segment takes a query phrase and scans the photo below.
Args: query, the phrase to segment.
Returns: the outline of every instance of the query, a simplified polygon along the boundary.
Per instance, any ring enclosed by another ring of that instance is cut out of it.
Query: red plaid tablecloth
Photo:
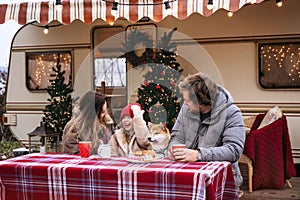
[[[76,155],[56,154],[31,154],[14,158],[0,162],[0,200],[64,200],[114,199],[178,199],[182,200],[187,199],[238,199],[231,166],[229,162],[197,162],[183,163],[164,160],[151,163],[145,163],[139,164],[127,162],[125,158],[114,157],[110,159],[105,159],[93,158],[83,159]]]

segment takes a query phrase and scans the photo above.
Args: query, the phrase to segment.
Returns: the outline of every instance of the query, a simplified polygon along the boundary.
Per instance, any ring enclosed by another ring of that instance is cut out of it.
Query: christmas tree
[[[137,102],[141,104],[142,107],[145,111],[144,118],[147,122],[151,121],[153,123],[165,123],[169,129],[172,129],[180,110],[179,93],[176,84],[182,74],[183,69],[179,69],[180,64],[177,61],[177,53],[176,55],[177,46],[175,42],[171,42],[172,35],[178,29],[175,28],[168,33],[165,32],[160,41],[156,49],[152,49],[146,48],[142,56],[141,62],[138,64],[134,58],[132,51],[125,54],[128,62],[134,67],[139,67],[139,65],[144,68],[146,63],[149,69],[144,76],[144,82],[138,90],[138,98]],[[130,40],[133,35],[129,35],[127,42],[129,46],[133,46],[134,39]],[[131,33],[135,36],[132,38],[137,38],[138,30]],[[142,40],[147,42],[150,38]],[[143,36],[141,32],[140,36]]]
[[[71,76],[68,82],[66,85],[64,76],[65,72],[62,69],[60,62],[60,53],[57,53],[57,65],[51,68],[55,73],[49,75],[54,78],[50,79],[50,85],[48,86],[47,91],[50,96],[47,100],[51,103],[47,105],[44,111],[44,115],[43,122],[45,122],[46,127],[52,128],[55,132],[59,132],[62,137],[62,132],[64,128],[67,123],[71,118],[72,114],[72,100],[71,93],[73,92],[71,80]]]

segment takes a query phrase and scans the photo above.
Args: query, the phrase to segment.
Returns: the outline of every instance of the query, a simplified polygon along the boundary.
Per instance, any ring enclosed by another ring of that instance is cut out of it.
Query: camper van
[[[138,70],[131,67],[122,56],[124,52],[124,43],[131,29],[139,29],[146,33],[155,41],[152,45],[157,45],[164,34],[176,28],[171,40],[177,44],[177,60],[183,70],[182,77],[201,71],[208,74],[224,87],[231,92],[236,104],[241,110],[244,118],[264,113],[277,105],[287,118],[294,163],[300,164],[300,38],[300,0],[294,0],[284,1],[283,7],[277,7],[274,1],[266,1],[255,4],[247,4],[235,12],[232,17],[228,17],[228,10],[220,9],[209,16],[205,16],[195,13],[182,20],[170,15],[158,22],[146,17],[134,23],[124,18],[118,18],[113,24],[100,18],[86,24],[80,20],[75,20],[68,24],[64,25],[58,21],[53,21],[46,26],[34,21],[26,24],[20,28],[13,38],[10,55],[6,101],[5,123],[20,141],[28,140],[27,134],[33,131],[40,123],[43,117],[43,111],[48,103],[49,96],[46,90],[52,67],[55,65],[57,53],[60,53],[62,66],[66,73],[66,79],[71,78],[74,91],[71,95],[74,99],[83,95],[86,91],[96,89],[108,95],[111,112],[117,124],[119,110],[126,104],[137,100],[137,90],[143,82],[143,76],[147,70],[147,66]],[[137,49],[143,51],[144,46]],[[113,65],[114,71],[108,67]]]

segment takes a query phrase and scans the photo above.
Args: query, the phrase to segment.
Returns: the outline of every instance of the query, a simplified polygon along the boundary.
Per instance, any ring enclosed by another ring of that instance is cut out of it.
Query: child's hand
[[[134,117],[143,118],[144,110],[140,110],[142,109],[137,105],[132,105],[131,108],[133,112],[134,116]]]

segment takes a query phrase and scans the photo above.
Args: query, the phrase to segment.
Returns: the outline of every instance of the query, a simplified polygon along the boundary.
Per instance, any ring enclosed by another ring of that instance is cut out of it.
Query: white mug
[[[102,158],[110,158],[111,156],[111,145],[109,144],[100,144],[98,150],[98,155]]]
[[[40,146],[40,153],[45,153],[45,146]]]

